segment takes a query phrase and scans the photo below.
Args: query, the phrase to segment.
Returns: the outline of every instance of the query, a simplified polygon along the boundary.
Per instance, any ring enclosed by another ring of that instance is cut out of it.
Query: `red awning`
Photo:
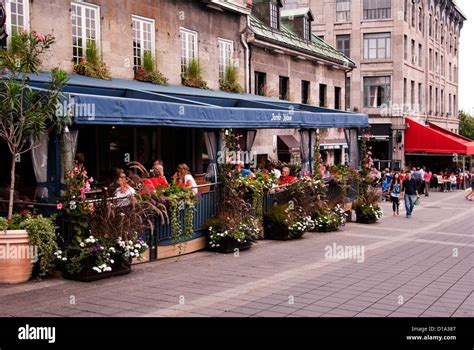
[[[406,122],[409,126],[405,131],[405,141],[404,145],[405,149],[405,153],[426,153],[449,154],[474,155],[474,141],[451,132],[431,123],[427,126],[418,123],[406,117]]]

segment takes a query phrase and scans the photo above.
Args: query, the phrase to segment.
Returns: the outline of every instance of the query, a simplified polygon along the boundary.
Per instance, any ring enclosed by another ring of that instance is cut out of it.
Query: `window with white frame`
[[[219,54],[219,79],[222,80],[226,77],[225,76],[226,68],[229,66],[233,66],[233,41],[218,38]]]
[[[6,0],[5,4],[6,16],[6,31],[9,36],[20,33],[21,31],[25,31],[29,30],[29,0]]]
[[[136,16],[132,16],[133,40],[133,50],[134,68],[141,67],[143,66],[143,59],[146,52],[150,52],[152,56],[154,56],[155,48],[155,21],[152,19]]]
[[[311,22],[308,16],[305,16],[303,25],[304,27],[304,39],[310,41],[311,39]]]
[[[73,59],[74,63],[79,63],[80,59],[85,56],[87,45],[90,42],[94,41],[98,48],[100,41],[100,8],[97,6],[81,2],[72,2],[71,7],[72,32],[73,46]]]
[[[197,58],[197,32],[192,31],[187,29],[182,28],[180,29],[181,45],[181,72],[184,73],[187,67],[192,60]]]
[[[279,8],[277,4],[272,2],[270,4],[270,26],[275,29],[279,29]]]
[[[380,19],[384,19],[391,18],[391,0],[363,0],[363,20]]]
[[[351,19],[351,10],[350,12],[351,1],[349,0],[336,0],[336,22],[343,22],[350,21]]]
[[[391,33],[372,33],[370,34],[364,34],[364,59],[386,59],[391,57]]]

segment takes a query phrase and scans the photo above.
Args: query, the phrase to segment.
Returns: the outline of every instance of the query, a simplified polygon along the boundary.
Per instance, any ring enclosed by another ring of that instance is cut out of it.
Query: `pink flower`
[[[90,183],[88,182],[86,182],[85,187],[85,192],[89,192],[91,190]]]
[[[85,170],[82,171],[82,176],[85,177],[87,177],[87,171]]]
[[[90,177],[88,181],[90,183],[92,183],[94,181],[93,177]]]
[[[2,74],[7,74],[9,71],[10,70],[6,67],[5,66],[2,70]]]
[[[43,42],[45,40],[45,36],[41,34],[35,34],[36,41],[37,39],[39,42]]]
[[[62,203],[58,203],[56,207],[57,207],[57,210],[61,210],[63,206],[62,207]]]

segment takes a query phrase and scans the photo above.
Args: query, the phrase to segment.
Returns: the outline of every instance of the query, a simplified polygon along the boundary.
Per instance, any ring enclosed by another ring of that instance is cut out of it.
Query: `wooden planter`
[[[21,283],[28,281],[32,273],[32,259],[28,234],[26,230],[8,230],[4,233],[0,231],[0,283],[12,284]]]
[[[62,273],[62,277],[66,279],[74,280],[78,281],[87,282],[95,281],[108,278],[127,274],[131,272],[131,260],[129,259],[122,260],[117,258],[112,265],[112,271],[98,273],[92,269],[95,266],[93,258],[89,258],[84,262],[84,266],[81,272],[77,274],[70,274],[64,269]]]
[[[252,244],[249,240],[245,243],[236,241],[236,240],[230,237],[225,237],[219,241],[219,247],[211,247],[209,244],[209,249],[216,252],[228,254],[229,253],[234,253],[238,248],[238,251],[246,250],[250,248]]]
[[[284,240],[297,239],[303,237],[304,231],[297,234],[293,234],[291,237],[287,226],[280,223],[276,223],[271,221],[264,217],[264,239],[280,240]]]

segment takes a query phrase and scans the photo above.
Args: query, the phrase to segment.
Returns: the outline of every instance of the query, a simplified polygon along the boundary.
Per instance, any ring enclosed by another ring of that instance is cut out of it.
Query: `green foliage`
[[[235,93],[243,93],[243,90],[241,86],[238,82],[238,76],[236,67],[230,65],[225,68],[224,80],[223,78],[220,82],[220,89],[223,91]]]
[[[212,249],[220,246],[220,241],[227,237],[229,237],[240,243],[246,243],[254,240],[258,238],[260,233],[260,224],[257,219],[250,216],[245,216],[242,220],[236,223],[236,225],[230,225],[228,222],[222,221],[217,218],[210,220],[206,223],[207,231],[209,235],[209,243]]]
[[[459,114],[460,123],[459,126],[459,134],[472,140],[474,140],[474,117],[464,111],[460,111]]]
[[[306,231],[310,231],[314,229],[314,221],[305,212],[301,207],[291,203],[288,203],[275,205],[271,207],[264,219],[265,225],[265,236],[269,238],[283,239],[284,240],[293,239],[301,237]]]
[[[86,56],[81,58],[79,63],[74,65],[74,71],[78,74],[93,78],[96,78],[106,80],[111,80],[110,72],[99,53],[95,40],[88,40],[86,50]]]
[[[51,34],[45,36],[34,32],[28,33],[25,32],[12,35],[10,47],[6,50],[0,50],[0,68],[7,68],[12,74],[16,75],[19,73],[35,73],[39,71],[41,67],[41,63],[40,56],[54,43],[55,39]]]
[[[144,53],[143,60],[143,68],[148,72],[152,72],[154,71],[156,66],[156,62],[151,52],[151,51],[146,50]]]
[[[37,269],[37,277],[43,277],[52,274],[56,265],[56,259],[54,254],[58,248],[56,240],[54,221],[50,218],[46,218],[40,215],[38,216],[28,216],[20,225],[21,228],[27,230],[29,236],[30,244],[34,246],[38,247],[38,259],[36,263]]]
[[[208,89],[207,84],[202,78],[202,67],[197,59],[192,59],[185,68],[185,72],[181,75],[183,85],[193,87],[199,88]]]
[[[145,51],[144,54],[142,67],[135,68],[135,78],[136,80],[149,82],[160,85],[168,85],[168,79],[160,72],[156,68],[156,61],[151,52],[152,51]]]
[[[314,213],[312,217],[314,222],[314,230],[318,232],[325,232],[329,231],[336,230],[341,226],[345,224],[346,220],[346,214],[342,208],[338,205],[334,206],[336,207],[331,208],[327,207],[328,208],[323,208]]]
[[[28,77],[26,73],[38,73],[41,67],[41,55],[53,45],[55,38],[51,35],[42,35],[34,32],[30,33],[24,33],[12,36],[12,45],[6,50],[0,50],[0,70],[3,74],[0,78],[0,138],[5,140],[12,157],[12,173],[15,173],[15,156],[29,151],[32,146],[29,139],[36,139],[46,132],[53,131],[60,132],[69,121],[67,117],[56,113],[58,104],[62,96],[62,91],[67,82],[67,73],[59,69],[52,69],[49,89],[45,91],[33,90],[28,84]],[[13,196],[10,196],[8,218],[11,219],[13,208]],[[14,177],[13,175],[10,188],[14,190]]]
[[[6,218],[2,217],[0,217],[0,232],[3,231],[7,230],[9,226],[8,221]]]
[[[363,201],[356,201],[353,207],[358,217],[370,219],[380,219],[383,215],[383,213],[381,207],[377,204],[366,203]]]

